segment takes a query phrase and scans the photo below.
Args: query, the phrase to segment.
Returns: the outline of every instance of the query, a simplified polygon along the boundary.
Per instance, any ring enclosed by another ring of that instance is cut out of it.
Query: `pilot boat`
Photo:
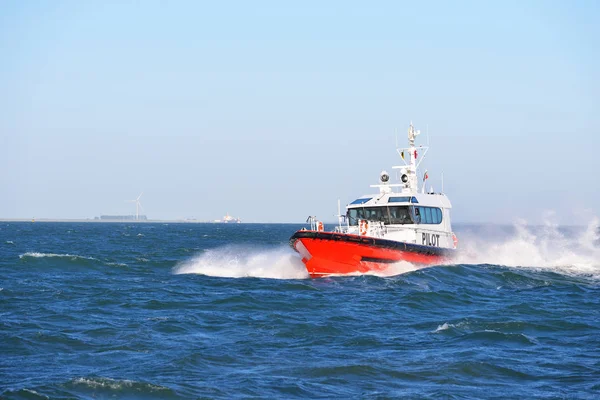
[[[312,216],[308,218],[310,229],[302,228],[291,236],[289,245],[300,254],[309,274],[313,278],[335,275],[352,275],[383,272],[395,263],[404,261],[417,265],[435,265],[443,262],[454,255],[459,240],[452,231],[450,215],[451,203],[445,194],[425,190],[429,172],[424,172],[420,191],[418,169],[429,147],[415,145],[416,138],[420,133],[411,123],[408,129],[408,147],[396,149],[404,165],[392,167],[399,170],[399,183],[390,183],[390,175],[385,171],[381,172],[378,184],[370,186],[379,189],[378,193],[363,195],[347,205],[345,215],[338,215],[339,223],[333,231],[325,231],[323,223]]]

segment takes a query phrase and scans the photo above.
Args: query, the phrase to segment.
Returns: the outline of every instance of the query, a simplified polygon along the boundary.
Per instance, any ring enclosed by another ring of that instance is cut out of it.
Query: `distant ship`
[[[241,223],[241,219],[237,218],[231,216],[227,213],[223,218],[222,220],[216,220],[213,222],[218,223]]]

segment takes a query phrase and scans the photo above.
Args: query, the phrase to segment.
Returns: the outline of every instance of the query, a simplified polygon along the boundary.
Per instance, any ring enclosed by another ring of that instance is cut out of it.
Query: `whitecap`
[[[100,388],[104,389],[121,390],[126,388],[130,388],[142,386],[152,391],[159,391],[168,390],[168,388],[148,383],[139,382],[128,380],[119,380],[108,378],[104,378],[100,377],[96,378],[85,378],[76,378],[71,382],[75,385],[82,385],[91,388],[96,389]]]
[[[33,394],[35,396],[37,396],[45,398],[45,399],[49,399],[49,397],[47,395],[41,394],[32,389],[24,388],[23,391]]]
[[[446,321],[444,324],[438,326],[437,329],[434,330],[433,333],[444,331],[450,329],[451,327],[455,327],[456,326],[452,324],[448,324]]]
[[[124,263],[112,262],[108,262],[107,265],[110,266],[125,267],[128,265]]]
[[[96,258],[69,254],[42,253],[38,252],[29,252],[19,255],[20,260],[21,259],[29,257],[32,258],[46,258],[44,257],[50,258],[54,257],[63,258],[80,259],[91,260],[97,260]]]

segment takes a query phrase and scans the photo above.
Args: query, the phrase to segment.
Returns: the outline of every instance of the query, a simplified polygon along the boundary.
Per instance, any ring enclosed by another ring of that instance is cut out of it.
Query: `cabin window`
[[[415,224],[420,224],[421,222],[421,216],[420,207],[411,207],[413,212],[413,219]]]
[[[412,224],[414,223],[408,206],[380,206],[376,207],[349,208],[347,212],[347,218],[349,225],[354,226],[358,225],[358,221],[361,219],[366,219],[372,221],[382,221],[385,225],[394,224]]]
[[[384,217],[384,215],[383,211],[386,211],[380,207],[372,207],[370,208],[365,208],[365,218],[369,220],[376,221],[383,221]]]
[[[426,224],[433,224],[433,220],[431,211],[433,210],[429,207],[424,207],[424,216],[425,216],[424,220]]]
[[[415,223],[419,224],[440,224],[443,218],[443,214],[441,209],[436,207],[430,207],[418,206],[413,209]]]
[[[414,197],[405,196],[401,196],[399,197],[389,197],[388,199],[388,203],[405,203],[403,202],[410,203],[418,203],[418,202],[417,198],[413,196]]]
[[[411,197],[389,197],[388,202],[391,203],[401,203],[406,202],[406,203],[410,202]]]
[[[363,204],[367,202],[373,198],[360,198],[358,199],[349,204]]]
[[[364,219],[364,215],[363,208],[351,208],[353,209],[348,209],[347,214],[347,220],[349,224],[349,225],[354,226],[358,225],[358,221],[361,219]]]
[[[366,219],[372,221],[382,221],[385,225],[394,224],[438,224],[442,223],[443,217],[443,210],[437,207],[413,206],[379,206],[375,207],[370,207],[350,208],[347,212],[347,217],[349,225],[354,226],[358,225],[359,219]]]
[[[389,211],[389,220],[384,223],[386,224],[412,224],[414,223],[408,206],[391,206],[388,207]]]

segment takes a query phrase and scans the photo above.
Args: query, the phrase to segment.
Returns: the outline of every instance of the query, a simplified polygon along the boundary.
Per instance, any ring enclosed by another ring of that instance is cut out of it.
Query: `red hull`
[[[448,258],[448,249],[430,248],[386,240],[354,235],[328,232],[300,231],[295,233],[290,240],[291,246],[300,254],[310,276],[314,278],[333,275],[362,274],[372,272],[380,272],[389,268],[391,264],[401,261],[406,261],[413,264],[430,265],[438,264]]]

